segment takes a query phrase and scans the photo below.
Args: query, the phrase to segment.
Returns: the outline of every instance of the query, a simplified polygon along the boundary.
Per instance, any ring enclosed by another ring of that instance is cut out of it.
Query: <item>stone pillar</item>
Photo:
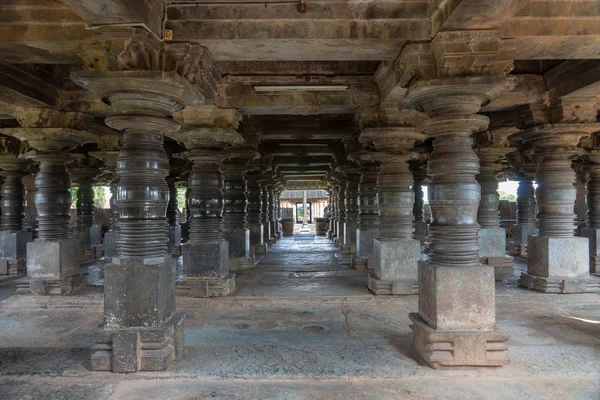
[[[342,253],[353,254],[356,252],[356,233],[359,213],[358,196],[358,190],[360,178],[359,167],[347,165],[349,166],[338,167],[338,171],[344,174],[347,183],[344,197],[345,201],[345,211],[343,223],[343,230],[344,234],[343,241],[340,248]]]
[[[596,150],[592,150],[585,158],[588,164],[587,168],[589,172],[589,178],[586,192],[588,212],[587,213],[587,227],[581,229],[581,236],[589,238],[589,250],[590,274],[600,274],[600,151]]]
[[[419,266],[419,312],[410,315],[414,337],[414,346],[418,354],[431,366],[498,366],[510,363],[505,352],[507,336],[495,326],[494,268],[480,263],[478,251],[478,232],[477,215],[480,199],[480,187],[475,178],[479,171],[479,160],[472,148],[471,134],[488,128],[489,118],[476,114],[482,104],[486,104],[514,86],[514,82],[504,78],[475,77],[471,78],[437,79],[416,82],[409,90],[406,101],[408,105],[426,112],[430,119],[422,125],[423,132],[435,138],[433,152],[428,162],[428,174],[432,180],[428,187],[432,219],[429,227],[431,252],[428,260]]]
[[[303,190],[303,210],[302,227],[306,227],[307,223],[308,224],[307,205],[307,190]]]
[[[3,132],[27,143],[36,150],[25,154],[26,158],[39,162],[39,171],[35,178],[35,186],[36,190],[34,200],[37,211],[37,228],[35,241],[27,243],[27,278],[17,281],[17,293],[44,295],[64,295],[76,293],[84,284],[84,280],[79,271],[79,241],[71,238],[69,225],[70,219],[69,211],[72,201],[70,191],[71,181],[66,165],[75,158],[67,152],[84,143],[95,141],[96,137],[84,130],[93,120],[91,116],[80,113],[65,113],[48,109],[32,109],[23,111],[16,116],[22,128],[5,129]]]
[[[424,195],[423,186],[425,173],[418,167],[411,170],[414,182],[413,185],[414,199],[413,211],[414,223],[413,221],[414,230],[413,237],[423,243],[427,241],[427,223],[424,219]]]
[[[523,175],[516,178],[518,180],[517,197],[517,202],[516,223],[513,228],[513,243],[509,248],[513,256],[527,257],[527,244],[529,236],[538,236],[538,230],[536,226],[535,209],[535,201],[533,181],[531,175]]]
[[[109,201],[110,207],[110,214],[108,230],[104,235],[103,242],[103,248],[105,260],[109,262],[117,255],[117,237],[119,214],[116,201],[117,197],[118,185],[119,178],[116,172],[118,152],[121,145],[121,136],[111,135],[101,137],[98,144],[101,151],[95,152],[90,152],[89,155],[97,158],[103,161],[105,172],[110,178],[110,187],[111,197]]]
[[[538,169],[536,173],[538,216],[539,236],[528,238],[528,271],[520,276],[519,284],[530,289],[551,293],[568,293],[593,292],[600,288],[600,279],[590,279],[589,274],[589,241],[587,237],[574,237],[575,223],[574,205],[576,196],[575,181],[575,173],[571,165],[573,159],[582,154],[578,144],[582,138],[588,136],[597,129],[595,124],[557,123],[536,126],[518,134],[523,142],[532,146],[538,161]]]
[[[175,256],[178,256],[180,252],[181,240],[181,227],[178,221],[177,187],[176,186],[177,179],[176,175],[170,174],[166,179],[169,191],[169,202],[168,200],[166,215],[168,227],[167,234],[168,239],[169,253]]]
[[[345,210],[346,197],[345,199],[346,193],[347,183],[344,177],[340,176],[338,180],[338,190],[337,203],[338,217],[336,233],[336,238],[334,239],[334,243],[337,247],[341,247],[344,241],[345,233],[345,227],[344,222],[346,218],[346,208]]]
[[[21,179],[28,174],[27,170],[31,164],[30,160],[18,158],[16,154],[2,154],[0,158],[0,175],[4,177],[0,195],[1,199],[0,240],[0,275],[23,275],[26,271],[27,244],[33,240],[32,232],[24,231],[25,193],[25,187]],[[15,142],[17,140],[10,138]]]
[[[264,236],[262,192],[260,185],[260,181],[268,166],[264,165],[259,165],[260,170],[252,171],[246,174],[248,207],[247,205],[247,218],[250,240],[250,255],[266,254],[266,244],[264,241]]]
[[[332,181],[329,181],[328,185],[329,197],[329,220],[327,232],[327,238],[332,240],[335,230],[335,216],[336,210],[335,187]]]
[[[498,210],[499,202],[497,174],[502,166],[500,162],[505,156],[509,152],[514,149],[507,147],[494,147],[490,146],[477,149],[477,153],[480,160],[480,171],[477,180],[481,188],[481,199],[478,210],[477,219],[480,226],[478,241],[479,255],[482,263],[487,264],[496,268],[512,268],[512,258],[506,255],[506,229],[500,226],[499,209]]]
[[[83,260],[90,260],[101,256],[98,251],[101,242],[102,230],[101,226],[94,224],[94,217],[95,209],[93,185],[97,176],[100,174],[100,161],[94,157],[82,157],[69,164],[69,173],[78,186],[76,205],[76,225],[73,229],[73,238],[79,240],[80,246],[80,258]]]
[[[272,244],[271,239],[271,217],[269,203],[269,195],[268,186],[271,184],[272,174],[273,173],[267,172],[264,177],[259,183],[261,190],[262,213],[263,237],[263,243],[265,243],[265,253],[268,248],[268,244]]]
[[[189,202],[190,196],[190,191],[189,187],[186,187],[185,198],[185,222],[179,226],[181,226],[181,234],[182,242],[186,244],[189,240],[189,232],[191,217]],[[189,181],[189,175],[187,180]]]
[[[242,116],[234,110],[222,110],[212,106],[206,106],[207,110],[203,114],[212,115],[208,120],[204,118],[190,121],[197,125],[168,135],[185,146],[189,151],[180,154],[180,157],[191,161],[192,165],[188,180],[188,188],[189,192],[188,207],[190,211],[189,226],[189,241],[182,246],[183,266],[183,280],[177,282],[177,294],[182,296],[201,297],[215,297],[226,296],[235,292],[235,275],[229,272],[229,242],[224,239],[223,213],[224,209],[224,180],[221,168],[222,162],[229,157],[224,149],[243,143],[243,139],[236,129]]]
[[[358,226],[356,235],[357,245],[356,255],[352,257],[352,267],[359,270],[368,269],[373,269],[374,239],[378,235],[379,221],[379,209],[377,201],[377,179],[381,168],[379,163],[361,158],[360,162],[361,164],[358,200],[359,205]]]
[[[83,71],[72,74],[72,79],[101,98],[119,114],[104,119],[108,126],[123,133],[123,143],[117,158],[117,173],[119,177],[116,203],[119,212],[117,254],[104,269],[104,326],[96,339],[91,360],[91,369],[118,372],[130,372],[166,369],[170,363],[183,357],[184,335],[184,314],[176,311],[175,296],[176,267],[174,258],[169,256],[166,213],[169,200],[169,188],[165,179],[169,173],[169,161],[163,146],[163,137],[180,129],[180,125],[170,118],[174,113],[201,98],[195,87],[185,78],[173,71],[131,71],[108,72]]]
[[[416,127],[400,127],[368,128],[362,131],[360,141],[367,143],[373,143],[380,152],[369,153],[360,158],[381,162],[381,170],[377,178],[377,202],[379,209],[379,231],[374,240],[373,259],[374,271],[368,275],[367,286],[373,294],[418,294],[418,263],[420,259],[420,242],[413,238],[413,217],[414,193],[412,189],[413,179],[408,163],[410,158],[414,158],[415,154],[408,152],[412,147],[426,138]],[[413,120],[418,118],[415,111]],[[411,112],[406,109],[405,114]]]
[[[253,170],[255,167],[247,165],[250,160],[261,157],[259,153],[249,150],[233,150],[229,152],[230,160],[222,164],[222,169],[224,177],[223,195],[224,201],[223,222],[224,220],[224,238],[229,242],[229,264],[231,270],[238,270],[252,268],[254,265],[254,259],[250,257],[250,231],[248,227],[247,214],[247,186],[244,174],[249,171]]]

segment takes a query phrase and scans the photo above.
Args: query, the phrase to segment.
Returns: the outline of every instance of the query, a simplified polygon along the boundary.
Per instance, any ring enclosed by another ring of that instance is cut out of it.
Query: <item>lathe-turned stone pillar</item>
[[[360,178],[360,170],[357,166],[348,165],[338,167],[337,171],[343,174],[346,180],[346,188],[344,198],[345,203],[344,204],[345,212],[343,222],[343,229],[344,235],[343,242],[340,247],[342,253],[347,253],[352,254],[356,252],[356,232],[357,228],[359,211],[358,198],[358,190]]]
[[[335,194],[335,188],[331,179],[328,183],[327,189],[329,194],[329,212],[327,232],[327,238],[332,239],[334,234],[336,205]]]
[[[427,113],[430,119],[421,126],[423,132],[435,138],[433,152],[428,162],[428,174],[432,180],[428,187],[432,219],[429,227],[431,252],[428,260],[419,265],[419,313],[410,314],[416,352],[431,366],[497,366],[509,363],[505,350],[506,334],[495,327],[494,268],[480,263],[478,251],[478,230],[477,215],[480,199],[480,187],[475,178],[479,171],[479,160],[472,148],[471,134],[488,128],[489,118],[476,114],[482,104],[486,104],[514,86],[514,82],[506,78],[476,77],[472,78],[439,79],[417,82],[408,91],[407,104]]]
[[[345,226],[344,222],[346,219],[346,209],[345,207],[347,182],[343,176],[339,176],[337,180],[338,193],[337,198],[338,222],[337,220],[336,236],[334,239],[334,244],[339,248],[343,243],[345,235]]]
[[[264,226],[263,224],[264,218],[263,214],[262,189],[259,182],[263,179],[263,174],[270,169],[270,166],[264,164],[255,166],[259,169],[250,172],[245,175],[247,186],[247,198],[248,202],[247,211],[247,219],[249,232],[250,246],[250,254],[253,255],[266,253],[267,244],[264,241]]]
[[[0,155],[0,175],[4,177],[4,181],[2,185],[0,194],[1,198],[0,241],[0,275],[20,275],[26,272],[26,256],[27,244],[33,240],[32,232],[24,230],[23,224],[25,216],[25,187],[21,179],[29,174],[27,171],[32,161],[22,158],[18,158],[20,143],[14,138],[1,138],[0,142],[5,153]],[[10,144],[15,144],[16,152],[11,154]]]
[[[93,185],[100,172],[101,163],[96,157],[78,157],[75,162],[70,163],[68,167],[71,177],[78,186],[76,204],[76,225],[73,229],[73,238],[79,240],[80,244],[80,256],[82,260],[88,260],[100,257],[100,249],[102,237],[102,229],[100,225],[94,225],[94,219],[95,209]]]
[[[374,239],[373,260],[373,272],[368,275],[367,286],[373,294],[418,294],[418,266],[421,250],[419,241],[413,238],[413,217],[414,193],[412,189],[413,179],[407,162],[416,155],[410,153],[411,147],[427,138],[416,127],[399,127],[369,128],[362,130],[360,141],[373,143],[379,151],[363,155],[361,159],[377,161],[381,163],[381,171],[377,178],[377,202],[379,209],[379,231]]]
[[[271,172],[267,172],[259,182],[261,190],[262,213],[263,237],[263,243],[265,243],[265,252],[268,248],[268,244],[272,244],[271,239],[272,236],[271,231],[271,219],[269,195],[269,191],[268,186],[272,184],[272,180],[273,174]]]
[[[588,237],[574,237],[575,224],[574,204],[576,196],[575,181],[575,173],[571,166],[571,160],[580,154],[580,149],[576,147],[582,137],[587,136],[597,128],[594,124],[549,124],[536,127],[524,132],[519,135],[524,142],[532,144],[539,163],[536,179],[538,186],[536,193],[538,204],[539,237],[530,237],[528,244],[528,273],[521,276],[520,284],[529,288],[546,292],[567,293],[593,291],[600,287],[597,279],[588,279],[589,269]]]
[[[112,259],[117,253],[117,236],[119,213],[116,201],[117,197],[119,176],[116,173],[117,159],[121,145],[121,135],[105,135],[98,138],[98,145],[101,151],[95,152],[90,152],[89,155],[98,159],[104,162],[104,172],[110,181],[110,188],[111,196],[109,201],[110,209],[110,216],[108,226],[108,231],[104,234],[103,241],[103,249],[105,260],[110,263]]]
[[[271,231],[272,235],[273,243],[275,243],[281,238],[282,234],[280,226],[281,217],[280,214],[279,193],[280,193],[282,186],[278,179],[270,188],[269,193],[270,204],[269,207],[271,214]]]
[[[253,170],[255,167],[248,165],[249,161],[260,157],[260,153],[250,150],[235,149],[228,152],[229,160],[222,164],[222,170],[224,177],[223,195],[224,201],[223,221],[224,223],[224,238],[229,242],[229,264],[232,271],[251,268],[254,266],[254,259],[250,257],[250,231],[248,227],[247,214],[247,186],[244,174],[249,171]]]
[[[352,255],[352,268],[360,270],[373,269],[374,241],[378,234],[379,224],[379,209],[377,201],[377,179],[381,168],[378,162],[374,162],[359,156],[358,162],[361,166],[360,173],[361,177],[359,185],[358,200],[359,205],[358,226],[356,235],[357,245],[356,255]]]
[[[523,175],[516,178],[518,182],[517,195],[517,202],[516,223],[513,228],[513,242],[509,247],[511,254],[515,256],[527,257],[527,243],[529,236],[538,236],[538,231],[536,224],[535,209],[536,205],[535,198],[535,190],[533,184],[533,178],[529,175]]]
[[[572,160],[582,154],[582,149],[577,147],[580,140],[598,129],[597,124],[557,123],[536,126],[518,134],[523,142],[533,147],[534,155],[538,161],[538,168],[536,174],[539,236],[528,238],[528,271],[520,276],[519,284],[530,289],[551,293],[570,293],[593,292],[600,288],[600,279],[589,276],[589,241],[587,237],[574,237],[575,221],[574,205],[576,196],[575,181],[575,173],[572,167]]]
[[[229,125],[210,127],[200,126],[183,130],[169,135],[174,139],[185,145],[188,151],[181,154],[181,157],[190,160],[193,164],[188,180],[189,197],[188,202],[190,213],[189,241],[182,246],[184,281],[177,281],[177,295],[196,297],[215,297],[226,296],[235,292],[235,275],[229,272],[230,255],[228,241],[224,239],[223,213],[224,209],[224,180],[220,165],[230,156],[225,152],[225,148],[243,143],[243,138],[235,130],[240,119],[237,111],[234,115],[228,114]]]
[[[589,173],[589,179],[587,184],[586,193],[588,210],[587,213],[587,227],[581,229],[580,236],[589,238],[589,247],[590,273],[595,274],[600,274],[600,150],[593,150],[585,156]]]
[[[72,74],[72,79],[78,84],[94,93],[119,113],[104,120],[108,126],[123,133],[123,143],[117,158],[117,173],[119,177],[116,204],[119,212],[117,254],[104,269],[104,325],[96,340],[91,359],[91,369],[118,372],[133,372],[147,370],[163,370],[183,356],[183,334],[184,314],[176,311],[175,298],[176,262],[168,253],[167,225],[166,212],[169,199],[169,188],[165,179],[169,173],[169,161],[163,146],[164,135],[177,131],[181,126],[170,118],[177,111],[197,101],[201,96],[194,85],[174,71],[131,71],[106,72],[84,71]]]
[[[34,241],[27,243],[27,278],[17,281],[17,293],[31,293],[41,295],[59,295],[72,294],[79,290],[85,283],[79,271],[79,241],[71,238],[69,209],[72,201],[70,191],[71,181],[66,165],[75,158],[67,152],[84,143],[95,141],[95,136],[84,130],[92,121],[93,117],[80,113],[63,113],[55,110],[43,109],[31,109],[19,113],[17,118],[22,128],[7,129],[2,132],[26,142],[36,150],[25,154],[26,158],[39,162],[39,171],[35,178],[36,190],[34,200],[37,211],[37,229]]]
[[[424,218],[424,205],[425,203],[423,187],[424,181],[426,177],[426,172],[420,168],[420,164],[411,169],[413,176],[414,183],[413,184],[413,190],[415,198],[413,208],[413,214],[414,220],[413,224],[414,228],[413,237],[423,243],[427,241],[427,223]]]
[[[505,155],[513,149],[509,147],[500,147],[491,146],[487,147],[481,147],[476,150],[480,160],[480,174],[476,177],[481,189],[481,199],[478,211],[477,220],[480,226],[478,239],[479,255],[482,262],[496,268],[512,268],[512,258],[506,255],[506,229],[500,226],[498,184],[497,175],[502,167],[501,161],[504,159]]]

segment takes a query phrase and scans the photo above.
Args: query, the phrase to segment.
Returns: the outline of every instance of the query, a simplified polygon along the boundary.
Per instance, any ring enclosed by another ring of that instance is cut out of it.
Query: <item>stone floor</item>
[[[0,390],[0,399],[378,399],[597,399],[600,393],[600,296],[592,294],[572,295],[552,295],[530,292],[516,287],[516,273],[497,282],[497,324],[508,333],[511,365],[503,368],[470,368],[433,370],[416,362],[412,349],[408,313],[417,310],[417,296],[373,297],[365,287],[365,272],[351,270],[349,257],[341,254],[324,238],[294,240],[291,236],[280,241],[254,269],[238,274],[236,295],[218,299],[178,299],[178,308],[186,313],[186,358],[164,372],[147,372],[127,375],[89,371],[90,336],[102,320],[102,269],[99,263],[83,265],[91,285],[79,296],[63,297],[14,296],[14,282],[0,283]],[[518,261],[515,266],[523,268],[523,261]]]

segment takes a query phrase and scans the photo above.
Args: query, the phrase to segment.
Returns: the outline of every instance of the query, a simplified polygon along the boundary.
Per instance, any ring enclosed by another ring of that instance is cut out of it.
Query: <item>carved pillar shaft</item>
[[[534,225],[536,220],[535,215],[535,198],[534,194],[535,190],[533,184],[533,180],[528,177],[520,177],[517,192],[517,202],[516,223],[522,225]]]
[[[260,225],[263,219],[262,212],[262,202],[261,189],[259,183],[260,175],[246,175],[247,193],[247,223],[250,225]]]
[[[358,203],[359,207],[358,224],[358,228],[375,228],[379,226],[379,209],[377,199],[377,180],[381,168],[378,164],[372,163],[363,164],[360,172],[361,176],[358,191]]]
[[[357,221],[359,213],[358,195],[359,187],[359,176],[353,176],[348,179],[345,194],[345,222]]]
[[[173,226],[178,226],[178,211],[177,194],[176,179],[170,176],[166,179],[169,191],[169,199],[167,207],[166,216],[168,225]]]
[[[424,197],[423,184],[423,180],[419,179],[414,179],[413,189],[414,195],[413,216],[415,221],[423,221],[424,217]]]
[[[167,228],[166,211],[169,199],[169,188],[165,179],[169,171],[169,162],[163,146],[163,133],[178,130],[178,125],[169,119],[156,117],[133,115],[121,115],[107,118],[106,123],[113,128],[124,131],[123,145],[117,158],[117,173],[119,177],[116,205],[119,211],[119,233],[117,243],[117,254],[123,258],[136,258],[163,257],[167,252]]]
[[[34,200],[37,211],[37,225],[36,240],[56,240],[69,238],[69,223],[70,219],[69,212],[72,200],[69,190],[71,186],[71,181],[66,164],[72,159],[68,156],[62,155],[40,155],[35,157],[35,161],[39,161],[39,171],[36,175],[35,181],[36,191]]]
[[[224,177],[223,194],[224,203],[223,218],[225,230],[238,231],[247,229],[247,200],[246,196],[247,186],[244,178],[244,174],[248,169],[248,165],[232,164],[225,163],[222,168]]]
[[[77,228],[88,228],[94,225],[94,193],[92,184],[92,180],[84,179],[79,182],[79,188],[77,192],[77,198],[76,202],[77,212]]]
[[[118,183],[119,179],[116,173],[110,184],[111,199],[109,200],[110,208],[109,231],[116,231],[117,229],[119,217],[119,213],[116,200],[117,200],[118,187]]]
[[[575,173],[571,167],[571,154],[563,151],[542,155],[536,175],[538,186],[536,190],[538,209],[539,237],[574,237],[575,221],[574,205],[576,196],[574,184],[576,178]]]
[[[590,228],[600,228],[600,164],[592,164],[589,169],[590,175],[586,190],[588,211],[587,214],[587,226]]]
[[[18,171],[3,171],[4,181],[0,194],[1,198],[1,208],[0,231],[6,231],[17,232],[22,230],[23,226],[25,207],[25,188],[21,180],[25,174]]]
[[[223,177],[220,167],[219,162],[214,160],[208,161],[190,157],[194,163],[188,181],[189,195],[188,206],[190,214],[190,242],[197,241],[202,242],[223,241],[223,196],[222,192],[223,182]]]
[[[413,182],[413,178],[407,163],[409,156],[391,155],[383,153],[379,153],[382,157],[382,162],[381,171],[378,176],[377,181],[377,202],[379,209],[379,218],[380,224],[378,237],[385,240],[401,240],[412,239],[413,227],[413,211],[414,193],[411,188]]]
[[[496,172],[497,166],[494,159],[488,159],[483,156],[481,157],[480,172],[477,178],[481,188],[481,200],[478,211],[477,220],[481,228],[497,228],[500,222],[499,217],[499,212],[498,208],[499,204],[499,196],[497,191],[498,187],[498,182],[496,178]]]

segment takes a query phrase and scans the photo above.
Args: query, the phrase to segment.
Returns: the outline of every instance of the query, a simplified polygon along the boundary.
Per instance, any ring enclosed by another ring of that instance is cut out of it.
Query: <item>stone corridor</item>
[[[254,268],[236,273],[238,286],[233,296],[207,299],[177,297],[177,309],[185,312],[185,356],[165,371],[118,374],[90,371],[89,356],[93,333],[103,320],[103,307],[100,263],[87,263],[82,269],[92,284],[76,296],[14,296],[15,281],[0,284],[0,297],[5,299],[0,305],[0,399],[297,399],[562,399],[597,399],[600,375],[600,297],[595,294],[576,294],[561,296],[530,291],[517,286],[516,274],[496,283],[497,325],[509,335],[508,348],[511,364],[502,368],[432,369],[419,363],[413,349],[408,314],[417,310],[417,296],[373,296],[365,286],[366,271],[351,270],[349,255],[341,254],[329,239],[317,236],[307,239],[285,237],[276,243]],[[516,268],[526,268],[518,258]]]

